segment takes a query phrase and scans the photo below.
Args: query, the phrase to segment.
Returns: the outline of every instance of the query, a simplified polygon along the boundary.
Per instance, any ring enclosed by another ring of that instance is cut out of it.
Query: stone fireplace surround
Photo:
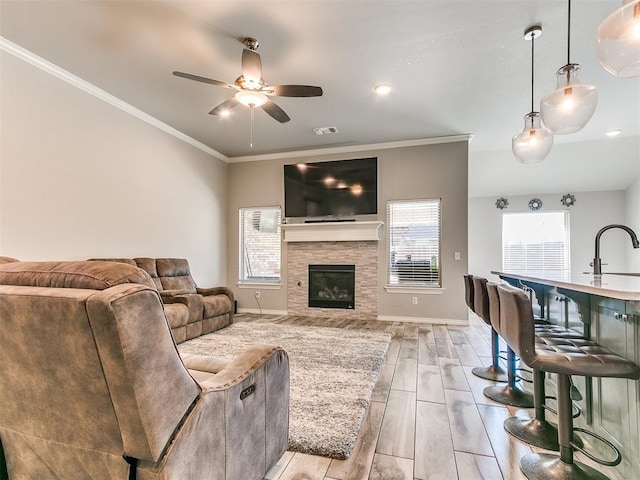
[[[298,315],[365,320],[377,319],[378,313],[377,293],[378,283],[378,232],[381,222],[325,222],[318,224],[291,224],[283,225],[284,233],[284,240],[287,244],[287,311],[289,315]],[[355,309],[315,308],[308,307],[308,264],[355,264]]]

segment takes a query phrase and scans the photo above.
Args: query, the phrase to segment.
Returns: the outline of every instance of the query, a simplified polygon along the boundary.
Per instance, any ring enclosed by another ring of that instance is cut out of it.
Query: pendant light
[[[542,119],[547,128],[556,134],[567,134],[574,133],[582,129],[591,118],[596,108],[598,95],[596,86],[582,84],[578,78],[580,65],[570,63],[570,37],[571,15],[571,0],[568,0],[568,30],[567,53],[567,64],[557,71],[557,86],[555,90],[542,98],[541,105],[541,111]]]
[[[534,39],[541,35],[542,30],[540,25],[535,25],[528,28],[524,34],[524,38],[531,41],[531,111],[524,118],[525,123],[523,131],[512,138],[512,149],[514,154],[518,161],[524,164],[535,163],[542,161],[549,153],[553,145],[553,135],[541,125],[541,120],[539,112],[534,111]]]
[[[616,76],[624,78],[640,76],[640,0],[625,0],[620,8],[615,11],[601,23],[597,31],[596,42],[596,48],[599,59],[605,69]]]

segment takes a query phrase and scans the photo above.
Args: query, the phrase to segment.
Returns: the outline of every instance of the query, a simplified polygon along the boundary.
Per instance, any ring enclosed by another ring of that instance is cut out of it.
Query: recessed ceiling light
[[[619,135],[623,132],[622,131],[621,129],[614,129],[616,130],[611,130],[606,132],[605,135],[609,137],[614,137]]]
[[[381,95],[385,95],[391,92],[391,85],[387,84],[382,83],[384,84],[379,84],[374,87],[374,90],[376,94]]]

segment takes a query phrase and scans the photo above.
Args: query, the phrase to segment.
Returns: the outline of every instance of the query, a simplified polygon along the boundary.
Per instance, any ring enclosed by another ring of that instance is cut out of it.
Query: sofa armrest
[[[286,360],[287,365],[286,369],[288,374],[288,357],[285,351],[278,347],[267,345],[256,345],[245,350],[242,354],[237,356],[215,375],[200,384],[204,391],[209,391],[226,389],[240,382],[252,374],[265,363],[266,360],[280,351],[284,361]]]
[[[226,287],[221,286],[219,287],[201,288],[197,287],[196,292],[204,296],[217,295],[224,295],[228,296],[233,305],[234,299],[234,295],[233,291]]]
[[[195,293],[185,293],[185,291],[179,290],[167,290],[159,292],[161,296],[163,303],[167,304],[178,303],[186,305],[189,311],[189,316],[188,323],[191,323],[202,320],[203,314],[203,306],[202,295]]]
[[[287,353],[278,347],[266,346],[255,346],[248,349],[231,361],[219,373],[198,384],[204,389],[174,436],[163,456],[155,462],[142,461],[138,464],[137,475],[138,480],[152,480],[176,478],[195,478],[212,478],[230,480],[262,478],[284,453],[288,444],[289,412],[289,366]]]
[[[187,369],[194,370],[207,373],[216,374],[225,368],[231,362],[228,360],[213,356],[184,353],[179,353],[184,364]]]

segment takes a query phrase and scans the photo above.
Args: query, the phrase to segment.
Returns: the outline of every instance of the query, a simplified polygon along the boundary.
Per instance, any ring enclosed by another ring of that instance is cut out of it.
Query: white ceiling
[[[530,109],[530,43],[522,39],[525,28],[534,23],[542,24],[543,34],[536,42],[536,102],[555,87],[555,71],[566,63],[566,0],[528,1],[380,1],[348,0],[248,1],[182,0],[160,1],[78,0],[18,1],[0,0],[0,35],[162,121],[230,158],[329,147],[361,145],[471,133],[469,196],[481,195],[624,189],[637,174],[640,163],[640,79],[617,79],[600,67],[593,43],[598,24],[622,2],[618,0],[585,0],[573,2],[571,61],[582,64],[582,81],[599,86],[599,106],[592,120],[580,133],[556,137],[556,148],[542,165],[520,166],[510,153],[511,137],[523,129],[523,117]],[[275,98],[293,120],[281,125],[262,111],[255,112],[253,148],[249,147],[250,111],[239,106],[228,119],[207,115],[212,108],[231,96],[232,90],[174,77],[171,71],[178,70],[232,83],[240,73],[242,38],[249,36],[259,39],[265,82],[272,84],[302,84],[322,86],[325,95],[317,98]],[[372,87],[379,82],[389,82],[394,89],[387,97],[375,97]],[[337,126],[339,135],[315,136],[313,127]],[[605,131],[615,128],[624,129],[620,139],[604,140]]]

